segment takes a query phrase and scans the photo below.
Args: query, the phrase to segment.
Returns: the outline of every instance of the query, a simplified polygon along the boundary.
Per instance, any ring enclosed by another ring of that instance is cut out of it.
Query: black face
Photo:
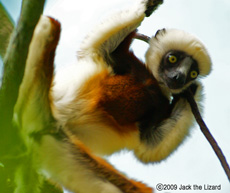
[[[163,58],[161,62],[159,73],[164,83],[171,89],[181,89],[189,82],[195,79],[196,79],[199,74],[199,71],[197,62],[190,56],[183,52],[179,51],[169,51]]]

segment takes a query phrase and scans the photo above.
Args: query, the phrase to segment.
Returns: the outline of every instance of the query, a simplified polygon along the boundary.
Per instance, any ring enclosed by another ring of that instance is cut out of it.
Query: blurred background
[[[167,28],[173,28],[182,29],[195,35],[204,42],[211,56],[213,63],[213,70],[210,76],[202,80],[205,88],[204,112],[203,117],[210,130],[224,153],[228,162],[230,163],[230,61],[230,1],[226,0],[185,0],[165,0],[163,5],[149,18],[147,18],[139,28],[139,32],[151,36],[155,34],[158,29]],[[128,152],[120,152],[107,158],[115,167],[132,178],[142,181],[155,188],[158,183],[166,184],[187,185],[221,185],[221,190],[211,191],[217,193],[230,193],[230,184],[219,161],[211,147],[201,132],[197,124],[191,131],[190,135],[184,143],[179,147],[177,151],[166,160],[158,164],[151,164],[145,165],[136,160],[132,153]],[[59,20],[62,26],[62,31],[55,61],[56,66],[56,70],[61,70],[71,64],[76,63],[76,53],[80,43],[87,33],[104,18],[117,11],[128,8],[134,3],[133,0],[89,0],[85,1],[81,0],[47,0],[44,12],[45,15],[51,16]],[[20,14],[21,0],[1,0],[0,2],[5,6],[16,25]],[[144,60],[144,56],[148,45],[142,41],[135,40],[132,47],[137,56]],[[197,191],[193,190],[185,192],[199,193],[210,192],[204,189]],[[185,191],[171,191],[164,191],[169,192],[180,193]],[[0,60],[0,66],[2,69],[2,60]]]

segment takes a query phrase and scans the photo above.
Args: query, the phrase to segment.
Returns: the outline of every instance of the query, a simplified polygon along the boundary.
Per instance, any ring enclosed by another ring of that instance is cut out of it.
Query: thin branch
[[[185,93],[186,98],[189,103],[191,107],[191,109],[196,120],[199,125],[202,132],[212,147],[218,158],[221,163],[222,166],[227,176],[229,181],[230,181],[230,169],[225,157],[222,151],[218,145],[216,141],[213,137],[208,128],[203,120],[201,116],[197,105],[194,99],[192,92],[189,90],[188,89]]]
[[[151,38],[150,37],[140,33],[135,33],[135,34],[134,38],[145,42],[148,43],[149,43],[149,41]]]

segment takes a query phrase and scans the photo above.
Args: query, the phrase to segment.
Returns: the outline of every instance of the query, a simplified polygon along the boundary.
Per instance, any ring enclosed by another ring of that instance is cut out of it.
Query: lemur
[[[136,4],[127,10],[115,14],[108,18],[91,32],[84,39],[78,52],[77,65],[68,70],[60,72],[54,75],[52,83],[46,84],[44,80],[42,85],[36,78],[40,69],[44,67],[47,76],[51,76],[53,69],[46,66],[53,62],[54,52],[50,59],[38,58],[36,62],[40,64],[34,69],[37,75],[29,79],[35,81],[31,93],[30,89],[21,88],[18,102],[15,109],[15,116],[22,128],[28,132],[27,139],[28,143],[34,143],[34,149],[38,170],[48,178],[72,192],[84,193],[149,193],[153,190],[144,184],[128,178],[117,170],[101,157],[125,149],[129,151],[133,151],[135,156],[143,163],[154,163],[165,159],[179,146],[189,133],[194,121],[192,113],[188,103],[183,96],[183,91],[190,88],[196,101],[200,105],[202,94],[202,86],[200,82],[200,78],[208,75],[211,69],[211,60],[206,48],[196,37],[183,31],[174,29],[166,29],[160,30],[150,39],[145,62],[143,62],[136,57],[130,48],[137,29],[145,18],[149,16],[164,1],[160,0],[139,0]],[[46,97],[54,120],[55,126],[58,130],[59,135],[40,131],[43,127],[36,122],[40,116],[44,117],[42,106],[35,111],[33,107],[41,102]],[[29,57],[35,50],[36,45],[42,45],[45,40],[42,34],[48,34],[54,30],[53,24],[58,21],[42,16],[35,31],[31,47]],[[43,134],[38,141],[32,139],[35,132]],[[28,58],[26,70],[34,60]],[[29,81],[22,82],[22,87],[26,85]],[[25,73],[25,78],[31,76]],[[43,65],[42,60],[47,61]],[[54,41],[58,42],[57,37]]]

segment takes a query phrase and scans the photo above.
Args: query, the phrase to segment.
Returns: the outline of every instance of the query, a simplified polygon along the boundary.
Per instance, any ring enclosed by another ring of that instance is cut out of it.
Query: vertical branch
[[[23,77],[26,60],[28,52],[28,48],[30,43],[35,26],[37,23],[39,18],[42,13],[45,0],[39,0],[41,1],[33,0],[23,0],[20,18],[17,26],[12,35],[4,60],[4,71],[1,90],[0,91],[0,155],[5,155],[11,150],[18,146],[20,140],[17,134],[17,130],[12,127],[12,119],[14,106],[17,100],[19,87]]]
[[[0,56],[3,58],[6,52],[6,49],[8,45],[9,39],[14,27],[14,25],[9,15],[6,10],[3,6],[1,2],[0,3],[0,19],[1,23],[0,30]]]
[[[12,121],[14,106],[16,102],[18,95],[19,87],[22,80],[23,75],[28,52],[29,45],[31,40],[34,29],[43,10],[45,0],[23,0],[20,18],[18,24],[13,33],[10,40],[10,43],[6,52],[5,53],[6,45],[6,41],[2,40],[1,43],[4,42],[3,50],[0,55],[4,55],[4,72],[3,76],[2,85],[0,89],[0,165],[0,186],[1,191],[5,193],[10,193],[14,192],[15,188],[14,176],[16,171],[18,170],[18,163],[23,160],[21,155],[25,152],[24,144],[20,137],[19,138],[18,130],[13,126]],[[7,32],[11,30],[9,26],[2,26],[1,29],[2,35],[7,35],[2,30],[6,30]],[[7,21],[7,17],[4,12],[1,19],[1,26],[2,24],[4,17]]]

